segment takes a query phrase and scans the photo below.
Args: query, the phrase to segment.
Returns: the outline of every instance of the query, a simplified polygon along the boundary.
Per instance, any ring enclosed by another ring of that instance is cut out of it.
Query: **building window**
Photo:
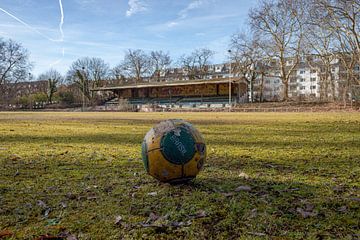
[[[302,78],[301,77],[300,82],[305,82],[305,80],[306,79]]]
[[[278,79],[274,80],[274,83],[278,84],[280,81],[281,80]]]
[[[301,70],[300,69],[299,74],[305,74],[305,70]]]
[[[311,69],[311,73],[317,73],[317,71],[313,69],[312,71]]]
[[[300,86],[300,90],[305,90],[307,88],[304,86]]]
[[[335,67],[334,67],[330,70],[333,72],[335,72]]]
[[[310,89],[316,89],[316,86],[310,86]]]
[[[311,78],[311,80],[310,78],[311,82],[315,82],[316,80],[316,78]]]

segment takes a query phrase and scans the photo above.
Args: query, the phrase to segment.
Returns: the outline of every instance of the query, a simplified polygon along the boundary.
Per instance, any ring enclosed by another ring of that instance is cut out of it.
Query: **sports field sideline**
[[[78,239],[231,239],[248,239],[259,238],[290,239],[319,238],[360,239],[360,113],[44,113],[30,113],[0,113],[0,236],[11,239],[38,238],[42,236]],[[155,124],[167,118],[181,118],[192,123],[202,132],[207,144],[208,156],[204,169],[193,182],[183,185],[162,184],[145,173],[141,158],[141,143],[145,133]]]

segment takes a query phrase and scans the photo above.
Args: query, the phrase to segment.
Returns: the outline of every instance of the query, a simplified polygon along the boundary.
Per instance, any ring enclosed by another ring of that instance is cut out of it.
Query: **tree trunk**
[[[283,100],[284,101],[288,101],[289,99],[288,91],[289,92],[288,86],[288,82],[283,82],[284,93]]]

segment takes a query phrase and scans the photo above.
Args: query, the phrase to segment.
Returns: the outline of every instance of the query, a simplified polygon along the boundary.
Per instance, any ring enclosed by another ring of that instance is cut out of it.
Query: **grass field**
[[[360,239],[360,113],[261,113],[247,114],[223,113],[0,113],[0,238],[27,239],[55,236],[71,239],[264,239]],[[183,185],[162,184],[146,174],[141,161],[141,142],[146,132],[159,121],[168,118],[182,118],[191,122],[202,132],[208,146],[208,157],[204,169],[193,182]]]

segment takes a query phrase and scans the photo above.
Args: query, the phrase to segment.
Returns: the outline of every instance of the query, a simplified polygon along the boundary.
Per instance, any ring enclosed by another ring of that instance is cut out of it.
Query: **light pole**
[[[232,108],[231,104],[232,106],[231,95],[232,95],[231,92],[231,74],[232,70],[231,67],[232,69],[231,54],[231,50],[228,50],[229,56],[230,54],[229,60],[230,58],[230,62],[229,66],[230,64],[229,73],[229,112],[231,112],[231,106]]]
[[[82,71],[81,73],[83,81],[83,88],[82,103],[82,112],[84,112],[85,108],[85,75],[84,73],[85,67],[82,67]]]

